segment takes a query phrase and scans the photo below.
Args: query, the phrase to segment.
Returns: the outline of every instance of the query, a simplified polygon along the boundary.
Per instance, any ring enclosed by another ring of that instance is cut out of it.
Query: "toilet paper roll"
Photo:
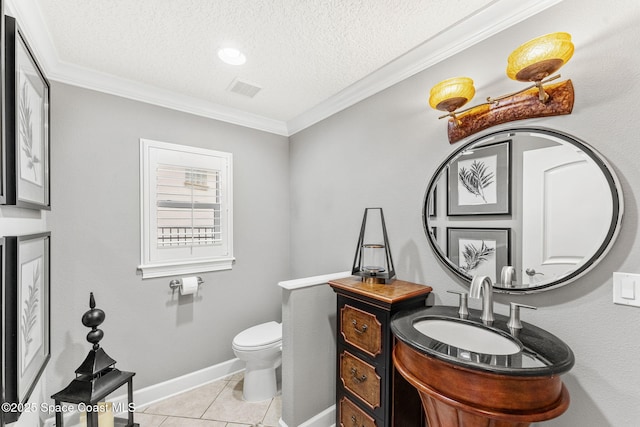
[[[181,279],[180,294],[183,295],[191,295],[196,293],[198,289],[198,278],[194,276],[190,277],[185,277]]]

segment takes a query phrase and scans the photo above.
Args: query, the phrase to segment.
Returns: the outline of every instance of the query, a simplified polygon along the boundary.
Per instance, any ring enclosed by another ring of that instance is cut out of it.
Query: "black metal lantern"
[[[133,416],[134,408],[132,398],[133,392],[132,379],[135,373],[121,371],[115,368],[116,361],[109,356],[99,344],[104,335],[103,330],[96,328],[104,322],[105,314],[103,310],[95,308],[95,300],[92,292],[90,295],[90,310],[84,313],[82,317],[82,324],[93,329],[87,335],[87,341],[94,345],[83,362],[76,370],[76,378],[64,389],[51,396],[55,401],[56,413],[56,427],[63,427],[63,420],[60,402],[66,402],[86,406],[87,427],[100,427],[98,421],[100,409],[99,402],[124,384],[128,384],[128,419],[115,418],[113,425],[125,427],[139,427],[138,423],[134,423]]]
[[[364,214],[352,270],[352,274],[358,276],[362,277],[362,281],[369,283],[383,284],[395,277],[395,271],[389,245],[385,222],[382,208],[366,208]]]

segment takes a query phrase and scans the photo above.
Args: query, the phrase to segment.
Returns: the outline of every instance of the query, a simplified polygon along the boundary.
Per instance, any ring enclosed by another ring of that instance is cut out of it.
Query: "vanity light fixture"
[[[572,56],[574,52],[574,46],[571,40],[571,35],[564,32],[558,32],[538,37],[525,43],[512,52],[508,58],[507,75],[511,79],[523,82],[534,82],[534,85],[521,90],[520,92],[536,87],[539,93],[539,100],[545,104],[549,99],[549,95],[544,90],[542,84],[560,77],[560,75],[547,78],[561,68]]]
[[[511,121],[529,118],[571,114],[574,102],[574,90],[571,80],[544,86],[549,82],[558,79],[560,75],[551,75],[562,67],[574,54],[574,46],[571,40],[571,35],[565,32],[557,32],[535,38],[523,44],[513,51],[508,58],[506,73],[510,79],[533,84],[514,93],[493,98],[487,97],[486,102],[463,110],[457,110],[470,100],[475,93],[472,80],[467,77],[459,77],[445,80],[435,85],[430,92],[429,104],[433,108],[448,113],[438,118],[449,117],[448,134],[450,143],[454,143],[468,136],[493,126]]]
[[[449,112],[442,117],[451,116],[453,121],[458,125],[461,124],[455,115],[455,110],[461,107],[471,100],[475,94],[475,89],[472,79],[467,77],[455,77],[440,82],[431,89],[429,101],[431,107],[435,109]]]
[[[366,208],[364,214],[352,269],[352,274],[361,277],[363,282],[374,284],[383,284],[395,277],[395,271],[389,245],[388,237],[382,208]]]
[[[218,50],[217,54],[220,59],[227,64],[232,65],[243,65],[246,61],[246,56],[239,50],[235,48],[228,47],[222,48]]]

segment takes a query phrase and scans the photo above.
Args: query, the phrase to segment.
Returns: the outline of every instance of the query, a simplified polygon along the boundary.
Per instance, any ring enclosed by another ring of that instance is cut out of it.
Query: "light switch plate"
[[[640,274],[635,274],[615,272],[613,274],[613,302],[617,304],[635,306],[640,307]]]

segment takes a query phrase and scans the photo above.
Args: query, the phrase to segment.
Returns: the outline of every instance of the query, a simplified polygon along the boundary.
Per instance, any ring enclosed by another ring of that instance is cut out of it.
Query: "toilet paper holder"
[[[170,281],[169,285],[171,289],[175,291],[177,289],[179,289],[182,284],[182,283],[181,279],[174,279]],[[204,283],[203,279],[202,278],[198,276],[197,279],[198,285],[200,285]]]

